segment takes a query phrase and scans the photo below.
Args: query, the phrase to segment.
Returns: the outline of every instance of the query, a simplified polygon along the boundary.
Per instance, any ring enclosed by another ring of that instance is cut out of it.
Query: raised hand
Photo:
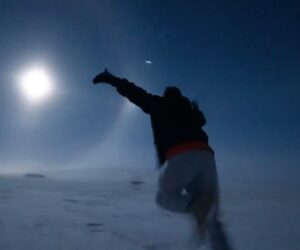
[[[107,83],[111,84],[115,82],[118,78],[116,77],[112,74],[106,69],[105,68],[104,72],[103,72],[99,74],[93,79],[93,83],[95,84],[102,83]]]

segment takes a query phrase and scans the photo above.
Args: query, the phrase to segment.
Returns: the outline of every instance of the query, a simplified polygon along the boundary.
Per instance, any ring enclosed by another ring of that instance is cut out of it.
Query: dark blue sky
[[[3,169],[25,169],[33,166],[40,168],[60,168],[118,166],[150,167],[156,164],[149,118],[139,110],[130,106],[109,86],[92,86],[91,79],[106,67],[117,75],[128,78],[151,92],[160,94],[167,85],[178,85],[189,98],[197,99],[207,118],[206,130],[209,134],[212,147],[216,149],[218,164],[221,171],[234,170],[241,172],[248,169],[256,173],[299,173],[300,147],[300,72],[299,68],[300,54],[300,4],[295,1],[209,1],[140,1],[136,0],[84,1],[32,1],[2,0],[0,4],[0,110],[1,114],[0,129],[0,162]],[[18,90],[18,76],[22,70],[41,63],[48,69],[55,80],[56,94],[50,101],[29,108],[23,101]],[[153,64],[146,64],[144,60],[151,60]]]

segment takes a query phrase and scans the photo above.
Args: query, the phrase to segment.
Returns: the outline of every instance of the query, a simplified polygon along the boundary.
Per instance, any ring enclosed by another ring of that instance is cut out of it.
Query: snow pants
[[[218,181],[215,161],[214,156],[211,152],[202,150],[195,150],[172,157],[163,168],[159,178],[159,186],[156,198],[157,203],[162,207],[172,212],[184,213],[188,213],[189,205],[193,199],[200,197],[202,195],[212,195],[213,203],[205,221],[205,229],[208,233],[211,245],[213,250],[228,250],[230,249],[228,241],[221,222],[219,220],[219,194]]]

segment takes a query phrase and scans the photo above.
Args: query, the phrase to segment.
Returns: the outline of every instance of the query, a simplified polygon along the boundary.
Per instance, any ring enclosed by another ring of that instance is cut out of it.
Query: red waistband
[[[185,143],[184,143],[174,146],[167,151],[166,154],[166,159],[168,160],[174,156],[177,155],[194,150],[206,150],[211,152],[214,153],[214,152],[211,148],[207,143],[199,142],[187,142]]]

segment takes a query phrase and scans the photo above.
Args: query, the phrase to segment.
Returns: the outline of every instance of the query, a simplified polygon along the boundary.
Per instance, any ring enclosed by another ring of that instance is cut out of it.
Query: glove
[[[93,80],[94,85],[95,84],[102,83],[108,83],[113,85],[115,82],[119,80],[119,78],[114,76],[114,75],[110,73],[106,68],[103,73],[98,74]]]

